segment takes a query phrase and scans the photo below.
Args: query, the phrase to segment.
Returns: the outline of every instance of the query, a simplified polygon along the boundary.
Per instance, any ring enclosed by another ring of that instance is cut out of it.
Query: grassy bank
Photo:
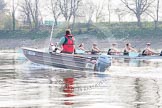
[[[11,31],[13,30],[0,30],[0,39],[37,39],[47,37],[49,36],[49,32],[45,30],[46,31],[33,31],[19,30]]]
[[[91,24],[89,28],[86,28],[86,26],[81,26],[80,30],[78,30],[78,32],[79,35],[80,31],[84,33],[90,34],[96,36],[98,38],[102,39],[110,37],[119,38],[129,38],[140,37],[145,38],[154,37],[158,37],[162,36],[162,23],[159,23],[159,27],[155,29],[154,24],[151,22],[147,22],[143,23],[143,27],[141,28],[137,27],[135,22],[130,22],[126,23],[110,23],[112,24],[106,23],[99,23]],[[76,29],[73,30],[76,31],[77,31]],[[78,27],[74,27],[76,28]]]
[[[144,22],[142,23],[143,27],[141,28],[137,27],[135,22],[131,22],[115,23],[107,23],[103,22],[105,23],[92,23],[94,24],[78,23],[76,24],[72,27],[71,25],[72,31],[72,32],[74,35],[87,34],[91,35],[100,39],[104,39],[110,37],[119,38],[132,38],[139,37],[143,38],[158,37],[162,37],[162,22],[159,23],[158,28],[155,29],[154,24],[153,22]],[[10,30],[0,30],[0,39],[7,39],[11,38],[13,39],[20,38],[24,39],[25,38],[32,39],[36,39],[48,37],[50,36],[50,30],[46,30],[44,29],[42,30],[37,31],[21,30],[12,31]],[[58,27],[56,28],[55,28],[53,36],[58,38],[64,35],[65,29],[64,27]]]

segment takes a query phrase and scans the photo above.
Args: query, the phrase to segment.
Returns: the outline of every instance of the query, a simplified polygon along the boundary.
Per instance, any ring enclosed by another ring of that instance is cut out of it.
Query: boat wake
[[[23,70],[24,71],[26,70],[28,72],[32,71],[32,70],[54,70],[54,69],[59,69],[51,66],[48,66],[48,65],[42,65],[42,64],[33,63],[29,61],[23,63],[23,64],[20,65],[17,65],[17,68],[18,70]],[[31,70],[29,71],[29,70]],[[39,71],[38,71],[39,72]]]

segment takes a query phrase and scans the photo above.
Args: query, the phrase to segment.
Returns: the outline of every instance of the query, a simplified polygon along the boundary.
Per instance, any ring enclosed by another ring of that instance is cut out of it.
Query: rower
[[[93,43],[92,48],[91,54],[96,54],[100,52],[100,49],[98,48],[96,43]]]
[[[124,55],[128,55],[130,51],[131,52],[137,52],[136,49],[133,48],[130,43],[127,43],[125,46],[124,51]]]
[[[78,47],[79,47],[79,50],[85,51],[84,44],[85,43],[81,43]]]
[[[112,43],[112,46],[108,51],[107,55],[115,55],[119,53],[119,51],[116,47],[117,43]]]
[[[145,56],[152,55],[156,53],[151,49],[151,43],[146,43],[146,48],[143,50],[142,55]]]
[[[79,48],[75,50],[75,54],[84,54],[86,52],[84,47],[84,43],[82,43],[77,47]]]

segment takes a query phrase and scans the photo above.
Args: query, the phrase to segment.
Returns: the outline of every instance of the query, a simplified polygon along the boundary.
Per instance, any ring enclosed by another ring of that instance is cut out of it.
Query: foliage
[[[99,39],[103,39],[111,37],[118,38],[126,38],[143,37],[141,38],[147,37],[145,38],[153,37],[162,36],[162,22],[159,23],[159,26],[156,30],[153,22],[143,22],[143,28],[141,28],[137,27],[136,22],[132,22],[114,23],[107,23],[103,22],[105,23],[99,23],[91,24],[88,28],[86,23],[79,23],[75,24],[73,29],[72,29],[72,33],[79,36],[81,34],[88,34],[92,36],[96,37]],[[32,31],[24,29],[22,30],[13,31],[7,30],[1,30],[0,33],[0,38],[29,38],[31,39],[49,37],[50,35],[50,31],[52,30],[48,30],[48,31],[44,29],[37,31]],[[55,28],[53,33],[53,37],[59,38],[63,36],[64,36],[66,27],[64,25],[63,27],[59,27]],[[70,28],[72,28],[73,27],[71,25]]]
[[[6,38],[4,39],[8,38],[6,39],[11,38],[17,39],[18,38],[34,39],[48,37],[49,36],[49,32],[47,31],[39,31],[35,32],[31,31],[17,30],[13,31],[9,30],[0,30],[0,37],[1,39]]]
[[[0,29],[11,30],[12,26],[10,25],[12,24],[11,17],[10,16],[3,13],[1,13],[0,18],[1,18],[0,25]]]

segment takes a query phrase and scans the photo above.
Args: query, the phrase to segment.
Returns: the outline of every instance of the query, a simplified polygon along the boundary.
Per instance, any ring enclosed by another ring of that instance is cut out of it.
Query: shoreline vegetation
[[[149,42],[153,43],[153,47],[157,48],[161,47],[162,27],[161,15],[160,0],[146,0],[140,0],[140,2],[137,0],[121,0],[117,3],[112,2],[111,0],[105,1],[93,1],[85,0],[87,1],[79,0],[54,0],[42,2],[43,1],[35,0],[34,2],[30,2],[30,0],[26,0],[21,2],[17,2],[13,0],[8,1],[0,0],[0,19],[1,17],[0,26],[0,38],[1,42],[0,44],[0,48],[19,48],[23,46],[28,46],[26,47],[34,46],[38,47],[49,46],[49,39],[51,32],[52,25],[55,25],[54,29],[53,38],[56,40],[64,35],[65,29],[70,28],[72,32],[76,37],[76,42],[78,37],[80,39],[75,43],[79,44],[81,42],[86,42],[88,50],[92,43],[97,42],[98,46],[102,48],[109,47],[113,41],[117,42],[119,45],[119,47],[123,47],[126,42],[130,41],[136,47],[145,47],[145,42]],[[44,40],[48,40],[47,45],[45,44]]]
[[[102,22],[98,23],[94,23],[90,24],[84,23],[77,23],[68,27],[72,29],[72,33],[75,35],[87,34],[88,35],[93,35],[93,37],[97,37],[99,39],[103,39],[111,37],[117,38],[119,39],[124,38],[145,37],[143,38],[157,37],[162,36],[162,22],[159,22],[158,27],[156,28],[154,27],[154,23],[152,22],[144,22],[142,23],[143,27],[141,28],[136,25],[136,22],[127,22],[115,23]],[[1,29],[0,32],[0,39],[22,39],[34,39],[45,38],[49,36],[50,36],[52,26],[40,25],[39,29],[37,30],[32,30],[27,28],[29,27],[22,27],[16,30],[6,30]],[[63,26],[64,24],[61,25],[56,27],[54,27],[54,32],[53,36],[57,38],[61,37],[63,35],[66,28],[67,27]]]
[[[158,28],[155,28],[153,22],[143,22],[143,28],[140,28],[136,26],[136,22],[130,22],[112,23],[108,23],[102,22],[104,23],[92,23],[94,24],[78,23],[73,26],[68,27],[72,29],[72,33],[75,35],[76,39],[76,44],[78,44],[84,42],[87,47],[87,49],[90,49],[91,44],[95,42],[96,43],[98,44],[100,48],[106,48],[106,46],[110,47],[111,43],[115,42],[118,43],[118,47],[123,49],[126,42],[131,42],[134,47],[140,49],[140,48],[144,48],[146,42],[150,42],[152,43],[152,47],[156,49],[162,49],[161,47],[162,37],[162,22],[159,22]],[[48,47],[51,30],[51,26],[41,26],[39,30],[35,31],[29,30],[24,28],[19,30],[13,30],[15,31],[9,30],[0,30],[0,49],[12,49],[24,47],[32,47],[41,48]],[[66,28],[65,26],[61,26],[59,27],[55,27],[54,29],[53,38],[53,42],[58,42],[60,37],[64,36],[64,32]]]

